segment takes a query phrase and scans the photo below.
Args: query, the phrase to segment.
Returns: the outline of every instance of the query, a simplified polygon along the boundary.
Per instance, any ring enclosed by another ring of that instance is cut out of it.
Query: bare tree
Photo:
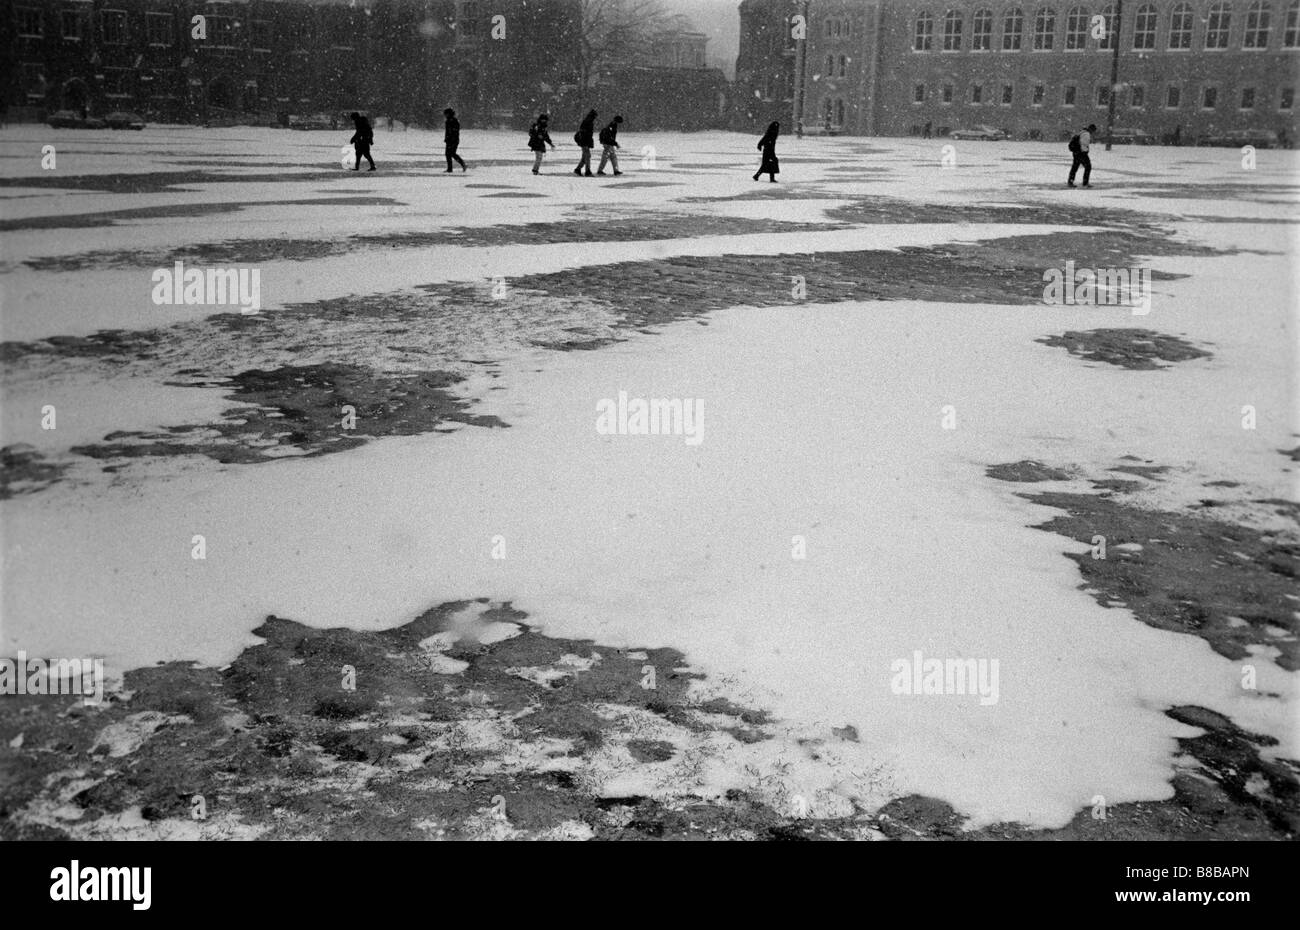
[[[665,31],[692,28],[689,20],[668,10],[661,0],[580,0],[582,19],[580,26],[579,59],[579,86],[585,94],[594,79],[600,72],[615,64],[634,65],[649,60],[655,36]]]

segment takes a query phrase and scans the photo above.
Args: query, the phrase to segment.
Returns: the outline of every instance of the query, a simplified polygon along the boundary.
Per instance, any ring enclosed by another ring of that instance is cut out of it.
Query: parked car
[[[126,111],[115,111],[110,113],[105,117],[105,121],[110,129],[117,130],[143,130],[146,124],[143,118],[137,113]]]
[[[1197,145],[1215,146],[1242,147],[1248,145],[1258,148],[1275,148],[1279,146],[1279,138],[1277,133],[1269,130],[1251,129],[1212,133],[1201,136]]]
[[[288,125],[290,129],[299,130],[336,130],[340,126],[337,117],[332,117],[328,114],[318,113],[307,115],[290,115],[288,119]]]
[[[1112,144],[1126,144],[1149,145],[1156,141],[1151,134],[1136,128],[1128,128],[1116,127],[1112,130],[1111,137]],[[1104,137],[1104,132],[1098,132],[1099,139]]]
[[[955,140],[1000,141],[1010,139],[1010,134],[1006,131],[985,125],[980,125],[967,129],[957,129],[949,133],[949,137]]]
[[[78,112],[71,110],[59,110],[48,116],[45,122],[52,128],[103,129],[107,125],[103,120],[92,117],[83,118]]]

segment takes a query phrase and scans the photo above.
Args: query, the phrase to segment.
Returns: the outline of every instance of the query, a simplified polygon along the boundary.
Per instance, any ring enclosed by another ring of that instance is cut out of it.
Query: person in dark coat
[[[529,148],[536,153],[532,173],[538,175],[547,145],[550,145],[552,152],[556,148],[549,135],[549,116],[541,113],[529,128]]]
[[[602,157],[597,170],[597,175],[604,175],[604,169],[607,162],[612,163],[613,173],[616,177],[622,174],[618,167],[617,152],[619,145],[617,141],[618,126],[624,121],[622,115],[616,115],[612,121],[599,133],[599,140],[602,146]]]
[[[368,120],[357,112],[352,112],[350,116],[354,123],[355,131],[350,141],[353,145],[356,153],[356,164],[352,170],[358,170],[363,157],[370,163],[369,171],[375,171],[375,164],[370,154],[370,148],[373,143],[373,130]]]
[[[774,184],[776,180],[775,176],[779,171],[779,161],[776,154],[775,147],[780,128],[779,122],[773,121],[758,143],[757,148],[762,151],[762,160],[759,169],[753,177],[755,181],[759,180],[760,176],[765,173],[769,174],[770,180]]]
[[[596,110],[591,110],[582,121],[579,128],[574,137],[575,143],[583,150],[580,160],[574,171],[575,175],[591,177],[592,173],[590,165],[592,150],[595,144],[594,133],[594,124],[598,114]]]
[[[462,172],[467,170],[466,164],[457,153],[460,137],[460,125],[453,108],[448,108],[443,111],[445,118],[445,137],[446,173],[453,173],[453,160],[461,166]]]

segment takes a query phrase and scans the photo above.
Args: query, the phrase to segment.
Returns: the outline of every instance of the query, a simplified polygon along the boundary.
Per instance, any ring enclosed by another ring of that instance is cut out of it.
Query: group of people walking
[[[598,114],[593,108],[583,119],[573,137],[582,152],[578,163],[572,172],[577,176],[592,177],[591,163],[592,151],[598,142],[603,150],[595,176],[606,176],[605,167],[610,165],[614,176],[622,176],[618,161],[618,131],[625,119],[618,114],[596,134],[595,127]],[[460,139],[460,123],[453,108],[445,108],[444,115],[445,173],[453,173],[457,163],[463,172],[467,171],[467,164],[458,154]],[[350,142],[355,148],[355,166],[350,170],[359,170],[363,158],[368,161],[370,171],[376,170],[370,150],[374,140],[373,128],[366,117],[354,111],[351,115],[355,130]],[[528,130],[528,148],[534,152],[533,175],[539,174],[547,147],[554,151],[555,147],[549,133],[549,114],[542,113],[534,120]],[[760,167],[755,179],[766,172],[773,183],[780,167],[774,148],[780,129],[778,122],[772,122],[757,146],[763,153]]]
[[[595,129],[598,112],[593,109],[586,114],[573,138],[583,153],[572,173],[581,177],[592,177],[591,162],[592,151],[598,141],[603,149],[596,176],[604,176],[607,163],[612,166],[614,177],[623,175],[618,163],[618,132],[624,118],[618,114],[596,134]],[[1091,164],[1089,153],[1092,136],[1097,130],[1095,124],[1090,124],[1070,139],[1069,148],[1073,157],[1067,184],[1073,189],[1078,171],[1083,168],[1082,187],[1090,187]],[[780,122],[773,121],[756,145],[762,154],[759,168],[752,177],[756,182],[766,173],[771,183],[775,183],[780,168],[775,146],[780,133]],[[539,174],[547,147],[554,151],[555,147],[549,133],[549,114],[539,114],[528,129],[528,147],[534,152],[533,175]],[[457,163],[463,172],[467,171],[467,164],[459,155],[460,125],[453,108],[446,108],[444,112],[446,173],[452,173]],[[356,156],[353,170],[359,170],[362,158],[369,162],[369,171],[377,170],[369,151],[373,141],[373,130],[368,120],[356,111],[350,114],[356,129],[351,140]]]

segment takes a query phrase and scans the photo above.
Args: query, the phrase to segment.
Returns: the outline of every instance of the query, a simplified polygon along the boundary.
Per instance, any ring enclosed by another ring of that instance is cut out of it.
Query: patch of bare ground
[[[1211,353],[1177,337],[1139,328],[1100,328],[1086,331],[1072,331],[1036,340],[1044,345],[1065,348],[1070,354],[1088,361],[1100,362],[1133,370],[1157,370],[1169,367],[1160,362],[1174,363],[1200,358],[1212,357]]]

